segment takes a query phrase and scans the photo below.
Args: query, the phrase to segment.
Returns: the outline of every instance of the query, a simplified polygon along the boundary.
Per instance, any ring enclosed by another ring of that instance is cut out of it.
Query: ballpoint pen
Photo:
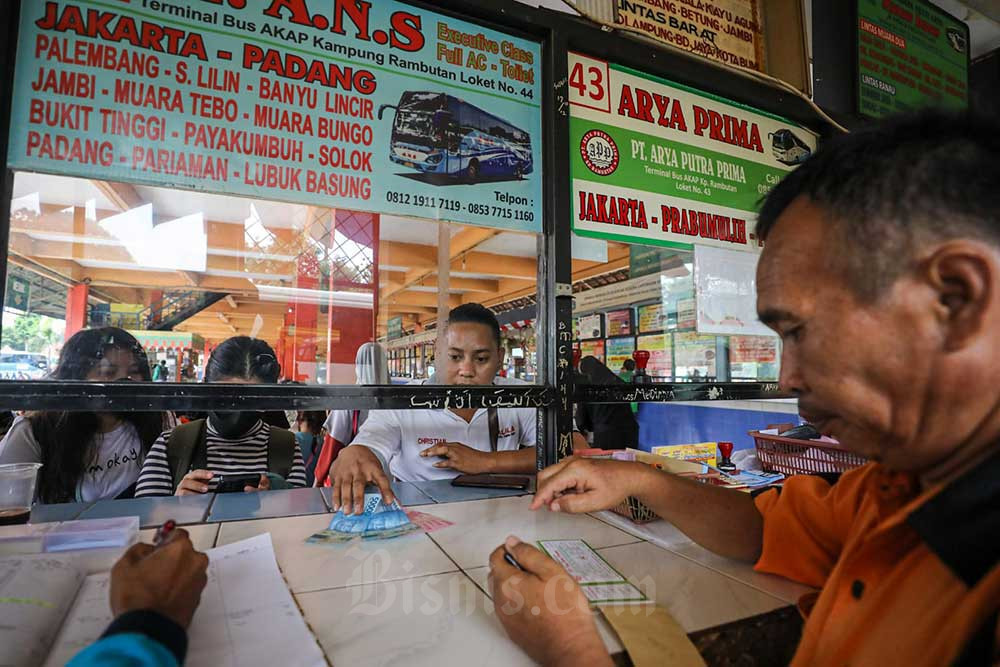
[[[171,519],[165,521],[157,530],[153,542],[154,547],[158,547],[164,543],[176,526],[176,522]]]

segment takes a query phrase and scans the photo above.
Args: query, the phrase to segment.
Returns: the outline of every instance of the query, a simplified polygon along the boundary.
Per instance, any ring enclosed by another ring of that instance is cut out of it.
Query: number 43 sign
[[[573,54],[570,61],[569,91],[569,98],[570,104],[590,108],[609,113],[611,112],[611,98],[608,88],[609,74],[608,63]]]

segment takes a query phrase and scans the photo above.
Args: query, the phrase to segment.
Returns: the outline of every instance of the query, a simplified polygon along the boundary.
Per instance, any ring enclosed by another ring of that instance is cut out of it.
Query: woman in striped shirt
[[[260,474],[259,486],[244,486],[245,491],[269,490],[271,486],[269,472],[283,478],[287,486],[306,487],[306,476],[301,454],[291,433],[266,424],[261,418],[261,412],[209,412],[204,424],[185,425],[161,435],[153,445],[144,462],[136,488],[136,496],[182,495],[214,492],[222,475]],[[206,366],[205,382],[235,384],[276,383],[280,372],[280,366],[271,347],[264,341],[243,336],[238,336],[226,340],[213,351]],[[181,474],[171,468],[171,458],[179,466],[185,457],[173,452],[168,456],[172,438],[177,446],[180,439],[177,435],[181,428],[193,428],[198,430],[194,451],[188,456],[183,477],[175,487],[174,479]],[[284,458],[291,462],[290,469],[278,472],[269,469],[269,464]],[[289,441],[293,450],[280,456],[273,450]]]

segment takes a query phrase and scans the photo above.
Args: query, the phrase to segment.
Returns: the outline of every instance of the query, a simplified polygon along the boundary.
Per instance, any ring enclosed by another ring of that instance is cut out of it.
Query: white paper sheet
[[[698,244],[695,248],[695,269],[694,276],[697,310],[697,331],[702,334],[775,336],[774,332],[758,320],[756,309],[756,268],[760,253],[717,248]]]
[[[284,667],[312,667],[326,664],[323,655],[294,602],[277,566],[269,533],[207,551],[210,561],[207,584],[189,630],[189,647],[185,664],[191,667],[234,667],[242,665],[280,665]],[[108,573],[87,577],[46,665],[62,665],[77,652],[97,639],[112,619],[108,601]]]

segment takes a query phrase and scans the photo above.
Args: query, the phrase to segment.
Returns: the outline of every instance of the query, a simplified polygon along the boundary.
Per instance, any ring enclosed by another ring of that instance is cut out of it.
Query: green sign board
[[[897,112],[931,105],[964,110],[968,104],[969,29],[967,25],[925,0],[857,0],[858,42],[858,111],[866,116],[879,117]]]
[[[402,337],[403,333],[402,319],[401,315],[387,319],[387,339],[392,340]]]
[[[574,231],[582,235],[624,242],[689,249],[698,244],[756,252],[761,246],[752,233],[759,201],[782,177],[816,150],[816,135],[789,120],[624,67],[572,52],[569,58],[570,146]]]
[[[28,280],[14,275],[8,276],[4,301],[5,307],[21,310],[27,312],[30,300],[30,284]]]

